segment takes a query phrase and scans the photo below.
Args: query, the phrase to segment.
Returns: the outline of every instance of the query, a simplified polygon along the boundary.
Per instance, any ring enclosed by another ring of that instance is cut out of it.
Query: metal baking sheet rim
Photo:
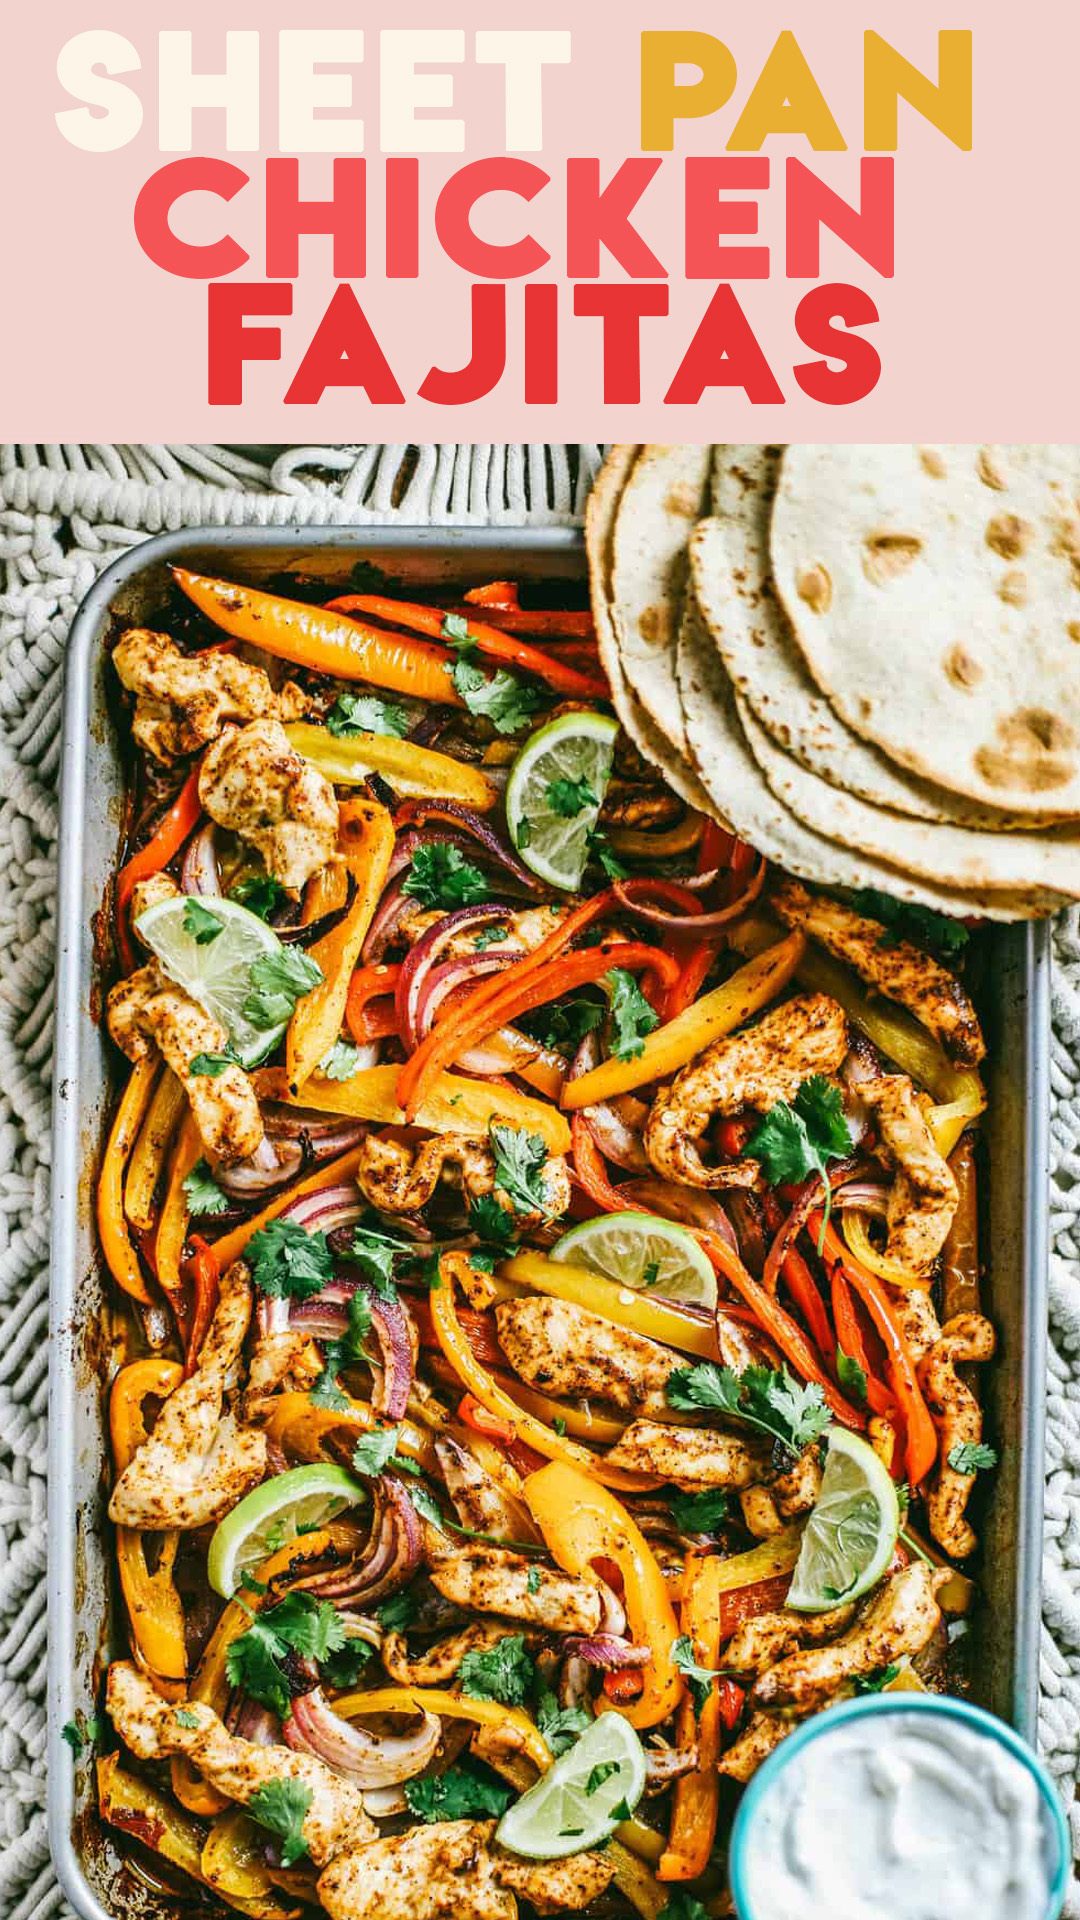
[[[62,747],[52,1187],[48,1483],[48,1829],[52,1857],[62,1889],[82,1920],[114,1920],[87,1880],[76,1842],[76,1764],[61,1731],[80,1705],[77,1591],[86,1550],[77,1491],[76,1428],[81,1406],[74,1347],[79,1271],[80,1185],[85,1173],[81,1050],[89,1023],[84,1000],[92,979],[92,953],[84,890],[84,854],[87,842],[86,791],[94,650],[109,626],[111,605],[119,592],[152,565],[212,548],[222,556],[252,554],[364,556],[371,548],[453,557],[476,564],[485,553],[566,559],[568,573],[582,571],[581,537],[562,529],[397,527],[296,528],[189,529],[152,538],[111,563],[85,598],[74,622],[66,663]],[[997,937],[1006,943],[1004,973],[1016,972],[1022,1024],[1007,1020],[997,1046],[1022,1073],[1023,1113],[1013,1125],[1023,1139],[1022,1161],[1008,1209],[998,1154],[990,1204],[1021,1250],[1022,1296],[1018,1339],[995,1365],[1009,1372],[1000,1398],[1013,1408],[1011,1445],[1011,1578],[1000,1582],[998,1604],[1011,1597],[1008,1718],[1031,1741],[1036,1735],[1040,1619],[1048,1238],[1049,938],[1045,925],[1033,925]]]

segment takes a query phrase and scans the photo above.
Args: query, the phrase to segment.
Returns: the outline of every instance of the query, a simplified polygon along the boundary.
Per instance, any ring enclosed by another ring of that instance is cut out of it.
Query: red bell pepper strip
[[[644,1690],[644,1680],[639,1670],[631,1668],[618,1669],[604,1672],[602,1687],[605,1696],[618,1704],[626,1704],[638,1698]]]
[[[198,823],[202,812],[198,789],[199,766],[192,770],[149,842],[127,861],[116,878],[116,926],[118,946],[125,973],[132,972],[138,962],[128,923],[128,910],[136,883],[159,873],[169,864]]]
[[[479,1403],[471,1393],[466,1393],[459,1403],[457,1411],[459,1419],[468,1427],[479,1434],[507,1445],[516,1439],[514,1427],[510,1421],[491,1413]]]
[[[691,948],[685,959],[679,978],[667,997],[663,1019],[668,1022],[687,1009],[697,998],[716,957],[717,945],[715,941],[703,940]]]
[[[862,1368],[867,1380],[867,1402],[873,1412],[895,1418],[896,1403],[890,1390],[877,1376],[869,1357],[862,1329],[855,1309],[850,1287],[842,1269],[834,1267],[831,1278],[832,1309],[838,1347]]]
[[[186,1346],[184,1378],[190,1377],[198,1363],[199,1353],[217,1305],[219,1290],[219,1264],[213,1250],[200,1236],[192,1235],[189,1241],[192,1251],[184,1266],[184,1273],[191,1286],[193,1296],[190,1325]]]
[[[480,653],[530,673],[561,692],[581,698],[607,700],[610,696],[606,680],[599,676],[586,675],[493,625],[462,616],[466,626],[468,637]],[[378,596],[346,595],[328,604],[328,611],[366,615],[436,639],[446,639],[447,614],[441,609]]]
[[[720,1719],[725,1729],[729,1734],[734,1731],[741,1714],[745,1697],[745,1690],[730,1678],[722,1678],[717,1684],[717,1693]]]
[[[356,969],[351,978],[346,1002],[345,1019],[351,1035],[358,1046],[379,1038],[390,1037],[399,1033],[393,997],[400,970],[398,965],[373,965]],[[389,1007],[370,1005],[389,995]]]
[[[757,1582],[751,1585],[726,1591],[719,1596],[720,1638],[725,1641],[746,1621],[759,1617],[782,1606],[791,1583],[791,1573],[787,1572]]]
[[[498,1342],[492,1315],[458,1305],[457,1317],[474,1356],[482,1365],[502,1368],[506,1367],[506,1357]],[[410,1297],[410,1308],[417,1325],[421,1345],[432,1350],[440,1350],[440,1344],[434,1328],[429,1303],[426,1299]]]
[[[804,1318],[811,1336],[826,1366],[835,1364],[835,1340],[827,1309],[806,1263],[796,1249],[788,1248],[781,1265],[781,1273],[792,1299]]]
[[[746,1269],[733,1249],[716,1232],[697,1229],[695,1235],[719,1272],[754,1311],[761,1326],[795,1370],[805,1380],[818,1384],[834,1414],[844,1425],[857,1430],[865,1427],[865,1416],[842,1396],[829,1377],[800,1326]]]
[[[915,1362],[880,1282],[851,1257],[831,1222],[825,1223],[820,1211],[810,1216],[807,1226],[816,1244],[822,1244],[825,1262],[832,1274],[838,1268],[862,1300],[885,1347],[893,1392],[905,1430],[905,1460],[910,1488],[916,1489],[935,1464],[938,1451],[937,1433],[918,1382]]]
[[[604,1212],[647,1211],[623,1197],[608,1178],[606,1164],[593,1136],[585,1112],[579,1111],[571,1115],[571,1134],[574,1175],[591,1200]]]

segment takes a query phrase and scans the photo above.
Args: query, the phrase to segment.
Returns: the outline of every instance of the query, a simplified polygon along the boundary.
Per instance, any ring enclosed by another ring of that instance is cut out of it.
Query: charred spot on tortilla
[[[983,671],[979,664],[959,641],[945,657],[943,665],[946,675],[953,685],[966,691],[972,690],[983,676]]]
[[[827,612],[832,603],[833,593],[831,578],[826,568],[818,564],[800,573],[797,583],[798,596],[815,612],[822,613]]]
[[[882,531],[867,536],[863,544],[863,572],[873,585],[883,585],[903,574],[912,566],[922,551],[922,542],[917,535]]]
[[[988,546],[1003,558],[1012,560],[1020,558],[1029,544],[1034,530],[1020,515],[1013,513],[1004,513],[993,517],[987,525],[985,537]]]
[[[1020,569],[1011,569],[1003,577],[997,589],[998,595],[1006,604],[1016,607],[1020,607],[1026,604],[1028,599],[1028,583],[1026,574]]]
[[[1076,738],[1072,730],[1059,717],[1043,709],[1018,709],[1009,719],[997,723],[998,745],[983,745],[974,756],[974,763],[982,778],[990,785],[1017,785],[1031,792],[1050,790],[1068,782],[1076,773]]]
[[[923,446],[918,449],[919,460],[925,472],[932,477],[943,478],[947,475],[947,467],[943,457],[937,449]]]
[[[695,488],[688,483],[682,483],[674,486],[668,491],[665,503],[668,511],[692,520],[696,520],[701,506],[700,490]]]
[[[978,477],[986,486],[996,491],[1006,491],[1008,481],[996,448],[989,446],[980,447],[976,457],[975,466]]]
[[[1075,621],[1067,623],[1066,630],[1069,638],[1075,642],[1080,643],[1080,622]]]
[[[671,609],[665,604],[652,604],[643,610],[638,621],[638,630],[642,638],[651,646],[665,646],[670,636],[671,626]]]

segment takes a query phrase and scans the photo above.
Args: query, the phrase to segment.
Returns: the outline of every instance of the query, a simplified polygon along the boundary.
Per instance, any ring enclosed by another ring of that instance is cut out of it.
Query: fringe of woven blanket
[[[97,574],[119,553],[153,534],[186,525],[577,524],[604,450],[597,445],[487,444],[294,446],[65,444],[0,446],[0,1087],[0,1910],[7,1920],[42,1920],[67,1910],[49,1864],[44,1812],[45,1684],[45,1463],[48,1173],[61,667],[71,619]],[[1061,915],[1054,934],[1050,1220],[1052,1241],[1040,1743],[1069,1811],[1076,1855],[1080,1856],[1080,1810],[1075,1797],[1080,1764],[1080,909]],[[1080,1920],[1080,1884],[1075,1883],[1064,1912]]]

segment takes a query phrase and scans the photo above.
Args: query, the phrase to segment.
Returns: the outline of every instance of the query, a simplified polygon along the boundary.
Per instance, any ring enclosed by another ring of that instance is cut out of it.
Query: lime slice
[[[821,1612],[865,1594],[882,1577],[892,1556],[901,1523],[896,1489],[883,1463],[865,1441],[844,1429],[835,1426],[830,1433],[825,1471],[820,1492],[808,1519],[785,1606],[803,1612]]]
[[[595,826],[610,774],[618,724],[611,718],[590,710],[563,714],[533,734],[514,760],[506,791],[506,817],[513,842],[523,861],[541,878],[558,887],[572,890],[578,888],[588,857],[588,838]],[[576,811],[564,811],[575,804],[574,786],[593,796]]]
[[[197,897],[194,903],[222,922],[222,931],[201,945],[183,925],[190,896],[180,896],[151,905],[135,922],[137,934],[158,958],[167,975],[224,1024],[242,1065],[254,1066],[274,1049],[288,1022],[271,1030],[255,1028],[241,1012],[250,989],[250,967],[261,956],[284,951],[273,929],[255,914],[228,897]]]
[[[210,1544],[206,1574],[213,1590],[228,1600],[237,1589],[242,1572],[255,1569],[267,1556],[296,1538],[301,1531],[314,1531],[346,1509],[368,1501],[368,1490],[344,1469],[331,1463],[315,1463],[286,1471],[255,1488],[217,1525]]]
[[[634,1809],[644,1790],[646,1774],[644,1753],[638,1736],[619,1712],[608,1711],[598,1717],[567,1752],[503,1815],[496,1832],[497,1841],[514,1852],[530,1859],[556,1859],[599,1844]]]
[[[702,1248],[687,1227],[643,1212],[624,1211],[582,1222],[563,1234],[551,1251],[550,1258],[588,1268],[624,1286],[712,1309],[717,1305],[716,1273]]]

